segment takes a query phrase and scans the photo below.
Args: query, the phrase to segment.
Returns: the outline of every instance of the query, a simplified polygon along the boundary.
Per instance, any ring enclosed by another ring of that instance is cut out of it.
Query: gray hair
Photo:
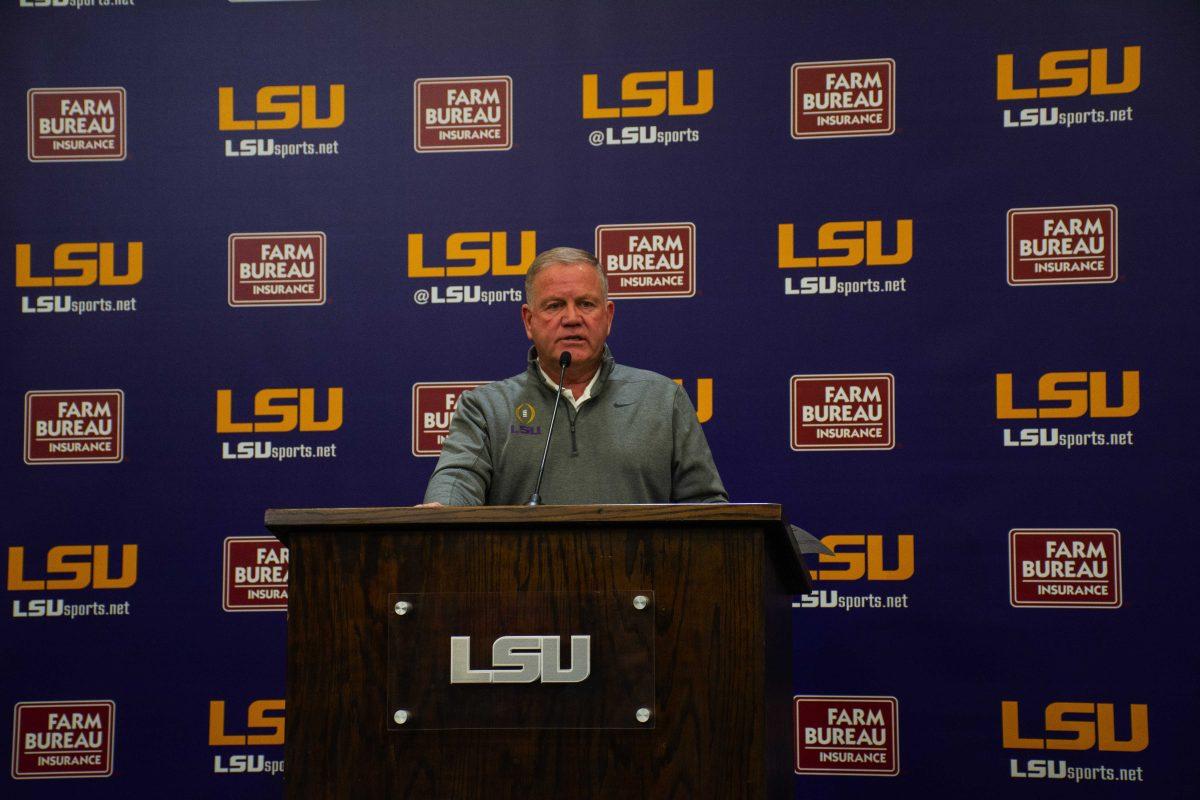
[[[526,303],[530,302],[534,280],[539,273],[549,266],[560,264],[586,264],[593,268],[599,276],[603,299],[608,300],[608,280],[597,258],[590,252],[580,249],[569,247],[557,247],[544,251],[536,256],[526,274],[524,290]]]

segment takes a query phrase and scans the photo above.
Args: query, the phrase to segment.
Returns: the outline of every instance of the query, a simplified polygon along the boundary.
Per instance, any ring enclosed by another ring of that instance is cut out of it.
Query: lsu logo
[[[537,236],[535,231],[520,231],[519,236],[519,256],[514,260],[510,260],[509,233],[502,231],[456,232],[445,239],[444,258],[450,262],[468,262],[459,264],[451,263],[445,266],[425,265],[424,234],[414,233],[408,234],[408,278],[475,277],[490,274],[504,276],[525,275],[537,254]]]
[[[694,403],[698,421],[702,424],[712,419],[714,406],[714,380],[710,378],[696,378],[696,391],[694,395]],[[684,386],[683,378],[677,378],[673,381],[678,385]]]
[[[847,696],[796,696],[793,701],[795,754],[794,771],[798,774],[828,774],[894,776],[899,774],[898,731],[898,701],[895,697]]]
[[[823,223],[817,233],[817,248],[821,253],[815,256],[800,256],[796,254],[794,225],[789,223],[778,225],[778,268],[849,267],[864,264],[871,266],[894,266],[908,263],[913,257],[913,219],[898,219],[895,224],[895,243],[892,252],[885,252],[883,221],[877,220],[838,221]]]
[[[1109,52],[1108,48],[1053,51],[1043,54],[1038,63],[1038,86],[1016,87],[1014,54],[997,54],[997,100],[1004,101],[1043,98],[1075,97],[1087,93],[1093,95],[1128,94],[1139,88],[1141,76],[1141,46],[1125,46],[1122,51],[1123,64],[1119,82],[1110,82]]]
[[[99,589],[128,589],[136,583],[138,574],[138,544],[125,544],[120,546],[120,571],[114,574],[110,545],[62,545],[51,547],[45,558],[45,570],[32,567],[27,578],[25,546],[12,546],[8,547],[7,591],[33,591]]]
[[[488,383],[488,381],[475,382],[435,382],[414,384],[412,394],[412,455],[419,457],[440,455],[443,443],[449,432],[449,428],[461,396],[465,392]]]
[[[126,156],[126,95],[123,87],[99,87],[95,88],[34,88],[27,91],[27,157],[32,162],[55,161],[102,161],[123,160]]]
[[[317,417],[316,390],[312,388],[268,388],[260,390],[255,394],[253,404],[253,418],[246,421],[234,421],[234,405],[233,390],[223,389],[217,391],[216,431],[221,434],[242,433],[326,432],[340,429],[343,422],[343,387],[333,387],[326,390],[324,420]]]
[[[895,556],[885,555],[885,536],[877,534],[833,534],[822,537],[822,541],[834,554],[819,554],[820,568],[812,571],[812,578],[823,581],[852,581],[864,579],[871,581],[906,581],[914,575],[915,567],[913,534],[902,534],[895,537]]]
[[[226,700],[209,700],[209,726],[208,742],[210,746],[236,746],[283,745],[285,735],[285,699],[259,699],[250,703],[247,709],[245,731],[229,733],[226,724]]]
[[[20,288],[83,287],[95,285],[106,286],[129,286],[141,283],[143,271],[143,242],[128,242],[125,246],[124,267],[118,267],[115,242],[70,242],[59,244],[55,247],[49,270],[39,269],[36,274],[33,266],[32,245],[25,243],[16,244],[16,286]]]
[[[113,747],[115,731],[115,702],[111,700],[53,701],[17,702],[14,707],[12,774],[13,779],[110,777],[113,770]]]
[[[998,373],[995,377],[996,401],[996,415],[998,419],[1069,419],[1087,416],[1093,418],[1125,418],[1135,416],[1140,408],[1140,371],[1122,371],[1121,376],[1121,399],[1119,404],[1109,404],[1109,378],[1106,372],[1052,372],[1043,374],[1038,380],[1036,405],[1029,407],[1018,406],[1014,396],[1013,373]]]
[[[321,116],[318,87],[314,85],[280,85],[264,86],[257,91],[255,98],[256,117],[239,119],[236,115],[234,87],[224,86],[218,88],[218,105],[219,131],[232,131],[311,129],[331,129],[340,127],[345,121],[345,84],[333,84],[328,87],[326,102],[326,116]]]
[[[75,463],[120,463],[123,458],[124,395],[121,389],[99,390],[28,391],[25,400],[24,459],[28,465]]]
[[[619,103],[609,106],[600,105],[600,76],[594,73],[584,74],[582,81],[582,115],[584,119],[601,119],[668,116],[693,116],[708,114],[714,106],[714,69],[699,69],[696,74],[694,100],[689,101],[690,90],[686,85],[687,78],[684,70],[634,72],[624,75],[620,83]]]
[[[1018,701],[1006,700],[1001,702],[1003,747],[1007,749],[1084,751],[1096,749],[1102,752],[1141,752],[1149,745],[1148,720],[1148,706],[1144,704],[1129,704],[1127,719],[1123,709],[1119,730],[1128,732],[1128,738],[1119,738],[1117,714],[1113,703],[1071,702],[1053,702],[1045,707],[1043,727],[1032,736],[1022,735],[1021,710]]]

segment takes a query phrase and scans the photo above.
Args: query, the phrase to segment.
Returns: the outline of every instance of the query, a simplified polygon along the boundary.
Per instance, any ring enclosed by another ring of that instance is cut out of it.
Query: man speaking
[[[542,502],[554,504],[724,502],[729,501],[691,402],[681,387],[657,373],[616,365],[606,344],[615,310],[607,295],[607,281],[594,255],[573,248],[555,248],[538,254],[527,273],[522,314],[526,335],[533,343],[524,373],[462,394],[425,495],[425,504],[462,505],[525,505],[537,490]],[[539,491],[539,470],[561,381],[562,397]]]

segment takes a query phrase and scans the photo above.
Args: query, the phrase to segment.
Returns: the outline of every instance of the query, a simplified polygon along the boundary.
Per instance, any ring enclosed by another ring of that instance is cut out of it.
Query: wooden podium
[[[265,525],[290,548],[285,755],[287,798],[317,798],[755,798],[791,796],[791,595],[807,591],[807,576],[778,504],[691,504],[658,505],[268,510]],[[500,642],[553,634],[566,642],[587,629],[591,674],[561,685],[488,666]],[[469,663],[460,660],[458,686],[445,666],[456,646],[449,639],[471,630]],[[502,610],[530,606],[532,617]]]

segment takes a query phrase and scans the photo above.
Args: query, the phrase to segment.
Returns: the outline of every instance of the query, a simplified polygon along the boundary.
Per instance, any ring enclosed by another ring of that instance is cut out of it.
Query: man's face
[[[572,372],[588,370],[598,365],[614,314],[614,304],[604,299],[600,276],[595,269],[585,263],[554,264],[544,269],[535,276],[529,301],[522,306],[522,315],[527,336],[533,343],[545,370],[553,375],[547,364],[554,365],[563,351],[570,351],[572,358]]]

